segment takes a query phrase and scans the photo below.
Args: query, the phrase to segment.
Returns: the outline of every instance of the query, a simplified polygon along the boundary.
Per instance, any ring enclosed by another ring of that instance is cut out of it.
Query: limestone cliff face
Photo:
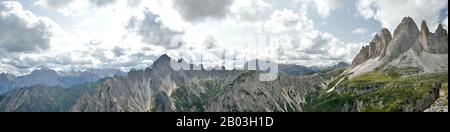
[[[443,54],[448,53],[448,36],[447,32],[443,28],[441,24],[438,27],[435,32],[436,33],[431,33],[429,30],[425,21],[422,21],[422,25],[420,35],[415,45],[415,50],[418,52],[426,52],[434,54]]]
[[[354,59],[352,63],[352,66],[356,66],[363,63],[369,59],[370,59],[369,56],[369,48],[371,47],[367,46],[363,46],[356,57]]]
[[[372,59],[373,61],[376,57],[378,60],[369,62],[375,64],[366,64],[361,67],[370,67],[370,65],[384,66],[417,67],[423,71],[429,72],[445,70],[448,66],[448,61],[445,56],[448,52],[448,32],[440,24],[434,33],[430,32],[426,22],[422,21],[420,30],[411,17],[405,17],[395,30],[393,35],[386,29],[381,30],[372,40],[369,45],[363,47],[352,63],[352,68],[354,68]],[[432,64],[438,64],[438,66]],[[374,70],[372,68],[368,70]],[[383,65],[388,64],[390,65]]]
[[[352,64],[352,66],[355,66],[360,64],[363,63],[369,59],[379,57],[385,57],[386,55],[387,48],[392,40],[392,36],[389,30],[385,28],[386,29],[382,29],[374,38],[370,43],[370,45],[366,46],[364,46],[354,60]]]
[[[411,17],[405,17],[400,24],[395,30],[393,37],[393,41],[391,41],[387,49],[387,60],[390,61],[396,58],[401,54],[404,53],[410,49],[414,44],[416,42],[420,32],[416,24]]]

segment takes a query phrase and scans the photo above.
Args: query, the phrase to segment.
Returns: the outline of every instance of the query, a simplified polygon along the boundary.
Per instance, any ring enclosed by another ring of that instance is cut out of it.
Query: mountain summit
[[[350,75],[351,78],[359,75],[373,71],[376,69],[389,70],[395,69],[399,70],[403,70],[407,69],[416,71],[413,73],[432,73],[448,71],[448,36],[447,32],[440,24],[435,32],[435,33],[430,32],[425,20],[421,23],[421,31],[411,17],[405,17],[395,30],[392,36],[388,29],[384,29],[379,32],[370,43],[368,46],[364,46],[352,62],[352,68],[345,72]]]

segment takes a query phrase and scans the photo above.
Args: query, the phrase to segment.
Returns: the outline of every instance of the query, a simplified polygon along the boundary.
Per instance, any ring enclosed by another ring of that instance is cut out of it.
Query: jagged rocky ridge
[[[259,82],[259,72],[255,71],[220,70],[212,71],[203,70],[195,71],[174,71],[169,67],[171,58],[166,55],[164,55],[154,62],[152,68],[139,71],[131,71],[127,77],[121,78],[114,78],[104,81],[92,94],[83,95],[71,109],[71,111],[107,111],[111,112],[120,111],[156,112],[179,111],[303,111],[303,106],[306,102],[307,95],[320,90],[323,80],[319,75],[315,75],[304,77],[287,77],[281,76],[276,81],[270,82]]]
[[[354,60],[351,67],[327,82],[327,91],[317,95],[307,108],[309,111],[407,111],[411,112],[440,110],[438,111],[448,111],[448,104],[441,102],[446,102],[448,95],[441,94],[443,89],[448,89],[448,35],[446,30],[440,24],[434,34],[430,32],[425,21],[422,22],[420,31],[414,21],[409,17],[405,17],[396,29],[392,37],[390,31],[386,29],[381,30],[373,39],[368,46],[364,46]]]
[[[378,68],[386,71],[393,69],[402,69],[406,72],[421,73],[431,73],[448,72],[448,34],[441,24],[438,27],[434,33],[430,32],[428,27],[425,21],[422,22],[420,31],[411,17],[405,17],[396,29],[392,36],[388,29],[384,29],[379,32],[370,43],[370,45],[363,47],[352,63],[352,68],[346,72],[351,78],[359,75],[373,71]]]
[[[282,65],[282,69],[291,71],[300,70],[293,73],[285,74],[281,73],[278,81],[268,82],[259,82],[259,74],[264,71],[248,71],[226,70],[222,67],[221,70],[207,70],[201,66],[186,63],[182,63],[191,67],[198,67],[199,71],[174,71],[169,66],[170,61],[175,61],[166,55],[162,55],[151,67],[143,70],[133,70],[129,72],[128,76],[118,76],[105,79],[98,81],[98,85],[78,85],[70,88],[52,87],[40,85],[13,90],[0,97],[0,111],[77,111],[102,112],[129,111],[145,112],[150,111],[304,111],[303,107],[309,98],[310,94],[321,90],[321,84],[332,76],[327,73],[320,70],[331,71],[335,68],[339,68],[346,67],[347,64],[343,63],[330,67],[313,70],[321,73],[304,72],[304,67],[300,66]],[[74,73],[64,73],[72,75]],[[248,100],[244,102],[240,100]]]

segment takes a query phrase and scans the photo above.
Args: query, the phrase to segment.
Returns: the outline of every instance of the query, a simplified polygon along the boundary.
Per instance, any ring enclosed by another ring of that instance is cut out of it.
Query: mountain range
[[[71,85],[71,88],[67,88],[38,85],[13,90],[0,97],[0,111],[60,111],[83,112],[306,112],[310,111],[339,112],[398,112],[448,111],[448,33],[440,24],[434,33],[430,32],[425,21],[421,24],[421,31],[410,17],[405,17],[396,29],[393,34],[387,29],[382,29],[373,39],[368,46],[364,46],[351,64],[340,63],[330,67],[314,68],[292,65],[279,65],[280,74],[276,80],[267,82],[259,81],[259,74],[265,72],[260,70],[220,70],[176,71],[170,68],[170,62],[174,60],[167,55],[163,55],[153,63],[152,67],[141,70],[132,70],[125,76],[115,76],[82,85]],[[8,80],[18,80],[15,76],[2,74],[0,80],[2,86],[13,85],[17,83],[8,83]],[[47,72],[43,76],[53,76],[53,72]],[[196,65],[177,60],[192,67]]]
[[[152,68],[139,71],[131,71],[127,77],[123,78],[113,78],[106,81],[96,89],[93,93],[82,96],[78,101],[71,109],[71,111],[78,112],[95,111],[124,112],[150,112],[154,111],[159,112],[177,111],[180,112],[187,111],[191,112],[206,111],[222,111],[226,112],[235,111],[302,111],[302,107],[306,101],[305,97],[311,92],[319,91],[322,78],[320,75],[301,76],[285,76],[281,75],[277,81],[269,82],[259,82],[259,71],[218,70],[214,71],[199,70],[201,71],[175,71],[170,68],[170,61],[176,61],[165,55],[164,55],[154,62]]]
[[[58,72],[48,68],[40,68],[42,69],[35,70],[29,74],[21,76],[17,76],[10,74],[4,73],[0,74],[0,95],[6,93],[15,89],[26,87],[30,87],[36,85],[43,85],[52,87],[55,86],[60,86],[64,88],[69,88],[80,84],[97,82],[98,80],[109,77],[120,76],[125,76],[126,73],[116,69],[90,69],[82,71]]]

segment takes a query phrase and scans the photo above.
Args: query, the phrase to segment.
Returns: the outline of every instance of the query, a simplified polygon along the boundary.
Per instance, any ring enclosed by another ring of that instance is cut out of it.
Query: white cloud
[[[310,5],[314,4],[316,8],[317,13],[323,18],[325,18],[329,16],[332,11],[338,9],[338,8],[342,8],[344,5],[345,0],[293,0],[295,3],[305,5]]]
[[[314,0],[319,15],[324,18],[329,16],[331,11],[332,11],[343,6],[344,0]]]
[[[142,68],[149,65],[164,52],[173,55],[185,53],[197,62],[203,56],[208,66],[216,66],[224,63],[218,51],[226,51],[228,57],[233,53],[237,53],[239,57],[247,56],[256,57],[267,56],[268,51],[279,50],[280,62],[312,66],[321,65],[330,65],[340,61],[350,62],[353,57],[360,49],[360,43],[346,43],[326,32],[316,30],[313,21],[309,18],[308,7],[317,7],[317,11],[322,18],[332,15],[332,11],[341,7],[341,0],[324,1],[300,0],[310,2],[299,6],[290,6],[296,3],[277,3],[280,1],[262,0],[226,0],[222,1],[212,0],[182,0],[115,0],[111,1],[85,0],[63,0],[68,2],[64,6],[64,2],[49,0],[39,0],[46,3],[37,5],[49,7],[42,12],[35,8],[39,12],[44,14],[48,11],[57,11],[65,16],[57,19],[65,26],[65,32],[56,34],[49,40],[52,44],[47,53],[15,53],[0,59],[0,67],[9,71],[15,67],[18,71],[26,71],[33,67],[44,65],[51,68],[74,68],[78,69],[89,68],[119,68],[123,69]],[[190,43],[176,49],[168,49],[163,38],[170,38],[175,35],[183,35],[182,39]],[[255,47],[261,40],[255,39],[253,35],[260,35],[268,32],[272,35],[271,42],[276,43],[280,47]],[[209,49],[207,41],[213,42]],[[206,49],[207,53],[199,52]],[[228,63],[233,59],[227,58]],[[288,5],[281,8],[280,5]],[[66,16],[70,19],[64,20]]]
[[[120,2],[124,2],[127,6],[131,8],[135,8],[139,5],[141,4],[141,0],[119,0],[121,1],[113,0],[39,0],[34,3],[34,5],[40,6],[46,8],[51,8],[55,9],[60,13],[61,13],[66,16],[82,16],[96,11],[91,8],[94,7],[98,7],[99,11],[102,8],[106,7],[113,6],[118,3],[122,4],[124,4]]]
[[[299,64],[309,66],[320,66],[331,65],[343,61],[350,62],[356,54],[362,44],[360,43],[346,43],[338,39],[334,36],[328,33],[315,30],[313,21],[308,18],[305,13],[306,7],[302,7],[301,12],[296,12],[287,9],[281,10],[277,10],[271,15],[271,19],[265,23],[265,30],[274,34],[273,42],[279,44],[279,48],[280,62],[282,63]]]
[[[173,30],[166,26],[165,26],[161,20],[160,16],[159,16],[148,10],[144,10],[143,12],[143,16],[135,16],[131,17],[126,27],[129,31],[134,32],[141,36],[144,43],[155,45],[159,45],[164,47],[168,47],[170,46],[170,42],[172,38],[178,35],[182,35],[184,31],[179,31]]]
[[[49,6],[55,8],[60,8],[64,7],[73,2],[75,1],[73,0],[39,0],[34,4],[36,5],[45,6]]]
[[[65,16],[80,16],[84,15],[90,11],[89,8],[90,4],[88,0],[39,0],[34,3],[35,7],[36,6],[42,7],[48,9],[54,9]]]
[[[366,19],[372,18],[381,22],[382,26],[387,28],[392,31],[393,31],[403,18],[409,16],[413,18],[417,22],[421,22],[422,20],[426,20],[430,27],[430,29],[436,28],[440,22],[439,17],[442,10],[447,8],[448,1],[444,0],[360,0],[357,4],[357,9],[361,15]]]
[[[293,10],[284,9],[282,10],[275,10],[268,21],[265,24],[265,26],[264,31],[268,32],[277,33],[285,33],[292,30],[296,31],[307,32],[313,29],[314,25],[312,20],[308,19],[305,14],[300,14],[293,11]],[[297,34],[301,36],[303,34]]]
[[[267,3],[263,0],[236,0],[230,8],[230,10],[235,18],[239,21],[246,21],[255,22],[267,19],[269,18],[273,11],[273,6]]]
[[[212,18],[213,19],[221,19],[225,17],[229,12],[229,8],[232,4],[234,0],[172,0],[173,2],[173,6],[182,16],[185,20],[190,21],[201,21],[203,20]]]
[[[448,30],[448,15],[442,22],[442,23],[444,27],[444,28]]]
[[[366,28],[357,28],[352,31],[354,34],[364,34],[368,32],[368,29]]]
[[[127,5],[130,7],[135,7],[139,5],[140,3],[141,5],[142,0],[127,0]]]
[[[128,21],[127,19],[136,14],[142,14],[138,7],[129,8],[125,1],[117,1],[114,7],[110,6],[103,8],[91,8],[87,0],[77,0],[64,7],[56,8],[52,7],[47,9],[56,9],[48,11],[59,11],[77,7],[81,7],[86,8],[87,13],[78,15],[76,20],[70,20],[70,26],[64,27],[67,31],[62,30],[55,24],[51,26],[52,35],[45,39],[45,45],[39,46],[23,46],[33,51],[22,53],[15,52],[2,56],[1,64],[3,68],[7,68],[8,72],[13,71],[27,72],[36,67],[43,66],[55,69],[69,69],[73,68],[77,69],[94,68],[115,68],[128,69],[143,62],[139,60],[147,61],[150,56],[142,56],[142,59],[136,59],[138,54],[145,45],[140,40],[141,38],[129,33],[124,27]],[[42,26],[41,21],[49,18],[36,16],[32,19],[28,18],[32,22],[19,22],[12,19],[11,14],[4,22],[2,18],[0,23],[4,23],[8,22],[18,25],[22,24],[25,27],[43,32],[48,31]],[[25,35],[36,32],[30,31],[22,31],[20,27],[16,26],[13,27],[9,26],[8,30],[0,30],[0,34],[4,31],[10,34],[16,32],[22,32],[14,37],[8,37],[11,41],[11,38],[17,38],[25,40],[32,39],[33,36],[24,38],[18,38],[22,35]],[[40,44],[38,39],[34,39],[33,44]],[[0,52],[5,48],[0,42]],[[32,52],[35,51],[45,50],[45,52]],[[34,14],[28,10],[27,13]],[[13,49],[18,50],[18,48]]]
[[[54,35],[58,25],[50,19],[46,17],[41,17],[37,16],[31,12],[23,9],[22,5],[20,3],[12,1],[4,1],[0,3],[0,54],[2,50],[5,52],[36,52],[49,49],[51,48],[50,41]]]
[[[89,2],[96,6],[101,7],[107,6],[115,3],[117,0],[89,0]]]

